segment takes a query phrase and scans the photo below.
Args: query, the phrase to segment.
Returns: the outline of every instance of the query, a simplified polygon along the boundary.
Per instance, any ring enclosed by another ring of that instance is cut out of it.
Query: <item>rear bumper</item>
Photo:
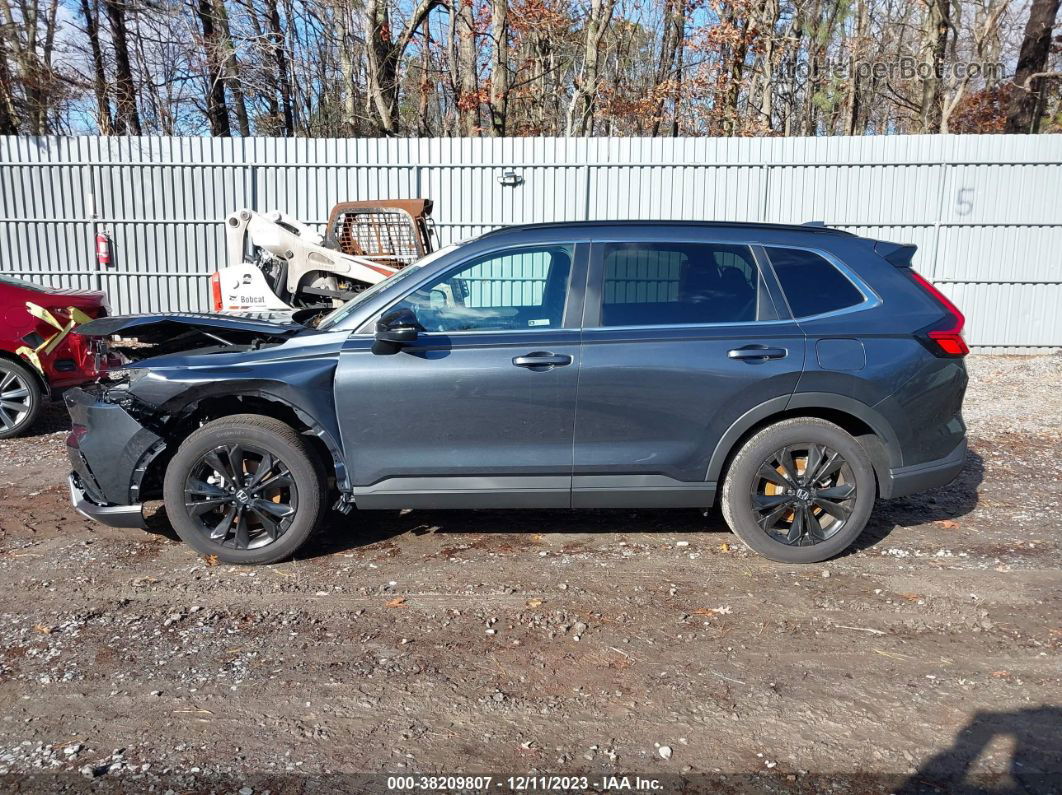
[[[967,441],[965,437],[948,455],[940,459],[908,467],[890,469],[887,482],[880,484],[881,496],[885,498],[901,497],[945,486],[956,478],[964,466],[967,449]]]
[[[96,503],[89,498],[84,490],[76,473],[71,473],[68,477],[71,501],[75,509],[84,516],[110,526],[121,528],[146,528],[141,504],[129,505],[104,505]]]

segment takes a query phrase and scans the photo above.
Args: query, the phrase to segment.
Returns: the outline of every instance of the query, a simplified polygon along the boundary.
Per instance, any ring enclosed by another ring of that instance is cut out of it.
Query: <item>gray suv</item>
[[[915,247],[870,240],[825,227],[689,222],[594,222],[512,226],[436,252],[322,317],[310,312],[283,323],[217,315],[167,314],[103,318],[81,328],[82,335],[138,337],[143,355],[121,380],[69,392],[72,501],[83,514],[116,526],[143,526],[141,503],[161,497],[176,533],[198,551],[232,563],[269,563],[293,554],[330,509],[549,508],[706,508],[718,502],[730,527],[749,547],[776,561],[815,562],[836,556],[860,536],[877,497],[892,498],[948,484],[963,467],[966,445],[961,405],[967,381],[961,313],[910,266]]]

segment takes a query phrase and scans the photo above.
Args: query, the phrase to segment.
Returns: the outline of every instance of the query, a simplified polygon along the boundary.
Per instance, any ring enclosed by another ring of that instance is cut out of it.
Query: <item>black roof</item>
[[[788,224],[753,222],[727,221],[673,220],[649,220],[625,219],[623,220],[591,220],[547,222],[504,226],[484,233],[483,237],[519,229],[528,229],[585,228],[615,226],[638,226],[671,227],[677,226],[740,229],[757,229],[832,235],[856,236],[849,232],[826,226],[818,222],[811,222],[804,224]]]

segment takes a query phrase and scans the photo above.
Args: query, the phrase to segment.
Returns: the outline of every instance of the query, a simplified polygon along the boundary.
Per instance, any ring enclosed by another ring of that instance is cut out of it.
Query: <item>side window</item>
[[[573,254],[572,245],[548,245],[507,251],[488,255],[466,263],[419,288],[400,302],[398,306],[411,308],[426,331],[446,332],[474,330],[496,330],[561,327]]]
[[[794,316],[798,318],[811,316],[842,309],[862,303],[865,298],[856,288],[833,264],[813,252],[796,249],[768,247],[767,252]]]
[[[602,327],[746,322],[755,320],[762,290],[759,272],[749,247],[718,244],[653,243],[603,243]]]

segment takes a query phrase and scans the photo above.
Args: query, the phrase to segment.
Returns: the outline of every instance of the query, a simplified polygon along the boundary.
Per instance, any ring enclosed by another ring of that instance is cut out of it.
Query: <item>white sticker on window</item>
[[[548,326],[550,323],[549,319],[532,319],[528,321],[528,326]]]

